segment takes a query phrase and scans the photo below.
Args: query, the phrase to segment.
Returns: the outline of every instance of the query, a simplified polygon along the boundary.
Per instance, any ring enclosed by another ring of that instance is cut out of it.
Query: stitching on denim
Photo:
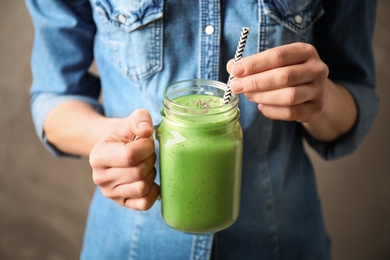
[[[267,211],[266,213],[269,230],[271,234],[270,239],[270,244],[271,242],[273,248],[272,249],[273,259],[277,260],[280,258],[279,251],[279,241],[277,229],[277,224],[276,217],[274,200],[272,184],[271,177],[268,170],[267,166],[267,171],[268,177],[264,180],[262,184],[265,188],[267,191],[267,197],[265,202]]]
[[[286,28],[291,31],[297,34],[302,34],[308,31],[310,27],[312,27],[315,22],[323,15],[324,11],[320,1],[313,1],[303,9],[297,12],[287,14],[283,17],[281,17],[268,6],[268,4],[264,4],[265,14],[270,16],[274,20],[281,24]],[[296,23],[294,20],[294,15],[301,15],[303,19],[302,23],[298,25]],[[283,1],[277,1],[287,10],[288,8]]]
[[[110,16],[104,6],[103,6],[97,1],[95,9],[100,16],[102,21],[102,27],[105,32],[106,37],[103,36],[104,41],[107,43],[110,48],[113,58],[117,66],[122,72],[124,74],[129,77],[135,81],[139,81],[144,80],[151,77],[156,73],[163,69],[162,62],[163,64],[162,35],[163,27],[162,14],[160,18],[154,21],[149,22],[144,29],[149,30],[148,34],[149,34],[151,38],[149,42],[152,47],[153,54],[151,58],[148,57],[145,66],[133,66],[127,62],[123,60],[121,56],[121,52],[123,48],[119,48],[116,44],[113,43],[112,37],[113,37],[108,26],[110,24],[119,29],[122,29],[124,33],[130,34],[131,32],[123,29],[123,25],[119,26],[115,24],[117,21],[112,20]],[[159,9],[162,13],[163,9],[164,8]]]
[[[218,80],[219,72],[219,60],[220,52],[219,54],[220,32],[220,4],[219,0],[212,0],[208,1],[199,1],[200,21],[199,31],[200,41],[200,48],[199,71],[199,78],[210,79]],[[211,35],[206,35],[204,32],[204,28],[209,24],[213,25],[215,29],[214,33]]]
[[[266,153],[267,149],[264,149],[262,152],[264,157],[266,158],[265,165],[265,169],[264,174],[266,175],[265,179],[261,183],[261,185],[265,191],[266,198],[264,198],[266,205],[266,217],[268,225],[270,236],[269,240],[272,246],[272,259],[276,260],[280,259],[280,251],[277,220],[275,209],[275,204],[274,193],[272,185],[272,178],[271,174],[269,170],[269,159]],[[263,122],[264,126],[264,130],[263,135],[266,141],[267,142],[263,143],[264,147],[269,147],[270,136],[273,122],[267,119]]]
[[[199,78],[205,78],[204,75],[204,65],[203,61],[205,57],[204,56],[205,37],[204,36],[203,29],[204,23],[202,22],[206,20],[206,14],[205,16],[206,9],[204,5],[204,0],[200,0],[202,1],[199,1],[199,9],[200,15],[199,20],[200,18],[199,27],[199,32],[200,46],[199,65]]]
[[[139,259],[137,252],[138,248],[138,243],[140,239],[140,237],[142,226],[139,222],[140,218],[139,214],[137,214],[134,226],[134,230],[132,234],[130,242],[130,246],[129,251],[130,249],[129,256],[129,260],[134,260]]]

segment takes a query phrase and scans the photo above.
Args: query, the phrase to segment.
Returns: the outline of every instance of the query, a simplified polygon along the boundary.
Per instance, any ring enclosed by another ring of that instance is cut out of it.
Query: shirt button
[[[117,17],[120,23],[124,23],[122,24],[126,23],[127,19],[125,15],[121,14],[120,13]]]
[[[205,34],[208,35],[212,35],[215,31],[215,30],[214,26],[210,25],[207,25],[205,28]]]
[[[295,23],[297,24],[301,24],[303,21],[303,19],[301,15],[295,15],[294,18]]]

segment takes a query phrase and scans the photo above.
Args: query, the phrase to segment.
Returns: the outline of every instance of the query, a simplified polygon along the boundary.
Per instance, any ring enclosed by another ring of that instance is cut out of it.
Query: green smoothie
[[[190,233],[210,233],[222,230],[233,224],[238,217],[239,209],[241,179],[242,133],[238,120],[239,111],[236,115],[228,117],[223,113],[211,119],[190,120],[188,123],[181,120],[175,120],[174,116],[165,116],[160,125],[157,132],[160,145],[160,159],[162,212],[165,222],[170,226],[175,229]],[[206,115],[222,106],[222,98],[196,94],[179,97],[172,101],[182,106],[199,109],[198,113]]]

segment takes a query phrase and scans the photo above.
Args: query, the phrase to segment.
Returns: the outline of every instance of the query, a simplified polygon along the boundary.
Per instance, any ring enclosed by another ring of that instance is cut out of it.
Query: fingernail
[[[230,86],[231,90],[235,93],[241,93],[243,90],[242,81],[239,79],[235,79],[237,78],[233,79],[230,83]]]
[[[236,77],[242,76],[245,72],[245,68],[243,64],[238,62],[238,63],[233,64],[233,65],[231,69],[232,74]]]
[[[150,124],[146,122],[142,122],[138,124],[138,128],[139,130],[148,131],[152,130],[152,128]]]

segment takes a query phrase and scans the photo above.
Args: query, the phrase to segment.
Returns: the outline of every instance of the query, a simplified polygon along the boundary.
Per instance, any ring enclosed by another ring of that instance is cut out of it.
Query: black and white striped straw
[[[249,28],[245,27],[243,27],[241,32],[240,39],[238,43],[234,59],[234,63],[238,61],[242,58],[245,47],[249,32]],[[231,80],[235,77],[231,74],[230,73],[227,84],[227,88],[224,95],[223,103],[226,104],[230,102],[231,100],[231,91],[230,84]]]

